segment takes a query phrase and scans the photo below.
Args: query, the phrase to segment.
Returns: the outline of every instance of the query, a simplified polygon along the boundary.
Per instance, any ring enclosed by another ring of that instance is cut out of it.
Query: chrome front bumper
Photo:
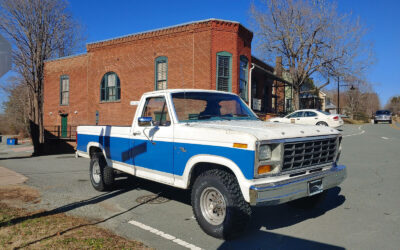
[[[324,190],[332,188],[339,185],[347,176],[347,169],[344,165],[334,166],[327,170],[283,181],[265,184],[250,186],[250,205],[275,205],[288,202],[289,201],[304,197],[309,196],[308,183],[311,181],[322,179],[323,188]]]

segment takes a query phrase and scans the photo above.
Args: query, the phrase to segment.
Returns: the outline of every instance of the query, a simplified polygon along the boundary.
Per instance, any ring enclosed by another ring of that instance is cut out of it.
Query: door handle
[[[313,118],[317,120],[319,118]]]
[[[142,133],[139,131],[135,131],[137,132],[133,132],[134,137],[136,135],[140,135]]]

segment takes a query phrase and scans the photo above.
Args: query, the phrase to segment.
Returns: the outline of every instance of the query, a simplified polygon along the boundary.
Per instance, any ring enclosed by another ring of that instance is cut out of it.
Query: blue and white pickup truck
[[[90,158],[90,176],[93,187],[100,191],[108,189],[113,185],[115,172],[119,171],[139,177],[184,189],[191,189],[191,198],[194,215],[202,229],[207,233],[215,237],[228,239],[236,236],[245,229],[251,215],[251,206],[262,205],[274,205],[296,200],[310,205],[318,203],[329,188],[339,185],[346,177],[346,167],[337,164],[341,149],[341,134],[336,130],[328,127],[287,124],[261,121],[237,95],[225,92],[202,90],[164,90],[144,94],[138,104],[137,110],[131,126],[79,126],[77,130],[77,156]]]

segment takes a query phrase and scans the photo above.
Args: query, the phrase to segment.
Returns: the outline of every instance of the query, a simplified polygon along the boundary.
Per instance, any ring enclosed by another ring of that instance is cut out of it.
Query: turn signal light
[[[272,166],[270,165],[262,165],[258,167],[258,173],[259,175],[264,174],[270,172],[271,172],[272,168]]]
[[[233,147],[238,148],[246,148],[249,146],[246,144],[239,143],[235,143],[234,142]]]

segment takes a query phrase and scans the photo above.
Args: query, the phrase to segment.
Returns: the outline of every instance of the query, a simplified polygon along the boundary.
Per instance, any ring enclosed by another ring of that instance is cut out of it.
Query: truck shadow
[[[327,191],[326,199],[325,199],[315,208],[307,210],[307,209],[296,208],[287,204],[283,204],[274,206],[258,207],[253,207],[253,213],[250,225],[248,230],[252,233],[259,230],[264,227],[268,230],[273,230],[293,225],[309,219],[318,217],[333,209],[337,208],[345,202],[345,197],[340,194],[341,188],[339,187],[335,187]],[[138,190],[142,189],[158,195],[158,196],[177,201],[185,204],[191,206],[191,198],[190,200],[191,191],[175,188],[158,183],[134,177],[129,177],[131,183],[137,185],[136,189]]]
[[[253,208],[253,215],[247,232],[240,238],[230,241],[226,241],[217,249],[303,249],[346,249],[342,247],[315,241],[298,238],[266,231],[267,230],[272,230],[291,226],[306,220],[318,217],[324,214],[328,211],[338,207],[344,203],[345,197],[339,194],[341,190],[338,186],[327,191],[327,196],[325,200],[321,202],[318,207],[308,210],[294,207],[288,204],[283,204],[275,206],[263,207],[257,207]]]
[[[252,232],[252,235],[248,234],[236,240],[226,241],[220,245],[217,249],[285,249],[308,250],[312,249],[335,250],[341,250],[346,248],[329,244],[310,240],[269,232],[263,231],[258,231],[256,232]]]
[[[283,204],[274,206],[264,207],[257,207],[253,208],[253,217],[250,226],[250,230],[258,230],[263,227],[269,230],[277,229],[293,225],[306,220],[319,217],[327,212],[340,206],[345,202],[345,197],[342,195],[340,195],[341,187],[335,187],[328,190],[326,198],[316,207],[312,209],[306,209],[298,208],[294,207],[289,204]],[[274,215],[272,216],[265,216],[267,215]]]

